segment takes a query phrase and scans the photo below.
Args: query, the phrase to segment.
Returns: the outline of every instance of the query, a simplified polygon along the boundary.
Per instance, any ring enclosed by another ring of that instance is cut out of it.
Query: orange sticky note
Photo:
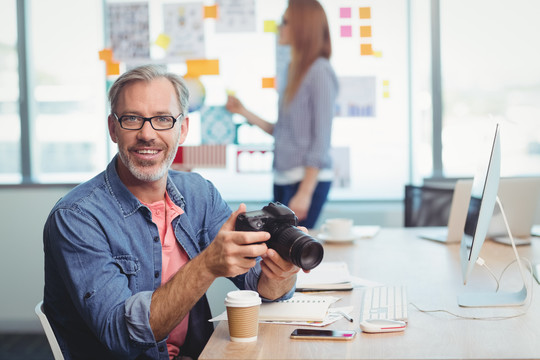
[[[204,6],[204,13],[203,17],[206,18],[212,18],[216,19],[217,17],[217,5],[213,5],[211,6]]]
[[[104,61],[108,62],[112,61],[113,57],[113,54],[112,49],[108,48],[99,51],[99,59]]]
[[[371,26],[360,26],[360,37],[371,37],[372,35],[372,30]]]
[[[120,63],[116,62],[108,61],[106,63],[106,75],[108,76],[115,75],[119,75],[120,73]]]
[[[197,77],[201,75],[219,75],[219,60],[213,60],[202,59],[198,60],[186,60],[187,70],[186,76],[191,77]]]
[[[360,19],[370,19],[371,17],[371,8],[369,7],[363,7],[359,8],[359,15]]]
[[[360,54],[363,55],[373,55],[373,53],[372,44],[361,44]]]
[[[274,89],[275,87],[275,78],[273,77],[271,78],[262,78],[262,88],[270,88]]]

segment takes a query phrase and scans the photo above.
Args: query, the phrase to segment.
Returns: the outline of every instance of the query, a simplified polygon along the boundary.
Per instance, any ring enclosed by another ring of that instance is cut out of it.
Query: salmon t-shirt
[[[162,285],[172,278],[181,267],[189,261],[188,255],[176,239],[174,233],[172,226],[172,220],[184,213],[182,209],[172,202],[167,193],[164,201],[160,201],[150,204],[144,204],[151,210],[152,216],[152,220],[156,225],[158,229],[162,246]],[[179,349],[184,343],[188,328],[189,312],[178,326],[172,330],[167,340],[167,345],[170,359],[179,354]]]

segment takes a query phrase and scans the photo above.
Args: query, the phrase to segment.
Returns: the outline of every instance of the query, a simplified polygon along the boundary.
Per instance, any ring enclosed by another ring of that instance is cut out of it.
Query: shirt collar
[[[119,178],[116,167],[116,162],[120,160],[117,153],[108,165],[105,174],[105,180],[108,188],[111,194],[116,201],[122,212],[125,218],[138,211],[138,209],[144,206],[128,189]],[[185,199],[167,174],[167,181],[166,190],[171,200],[184,211],[185,209]]]

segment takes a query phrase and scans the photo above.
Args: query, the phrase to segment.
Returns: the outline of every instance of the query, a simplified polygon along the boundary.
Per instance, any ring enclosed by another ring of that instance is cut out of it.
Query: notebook
[[[324,321],[330,306],[335,300],[335,298],[330,296],[317,296],[295,293],[291,299],[282,301],[272,302],[266,302],[261,305],[259,313],[259,321],[309,321],[320,322]]]

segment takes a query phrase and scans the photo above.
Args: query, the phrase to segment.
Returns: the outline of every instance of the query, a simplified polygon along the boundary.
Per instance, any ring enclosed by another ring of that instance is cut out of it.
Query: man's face
[[[117,163],[119,176],[125,182],[133,183],[140,182],[153,182],[164,178],[176,154],[179,145],[184,142],[187,135],[188,125],[188,119],[180,117],[172,129],[158,131],[153,129],[149,122],[145,122],[143,127],[139,130],[127,130],[122,128],[114,115],[110,115],[108,120],[109,126],[109,131],[112,141],[118,144],[119,156],[121,160]],[[140,81],[129,84],[123,90],[117,104],[116,113],[118,117],[125,115],[136,115],[146,117],[150,117],[158,115],[171,115],[176,118],[179,114],[183,112],[178,103],[173,85],[166,78],[160,78],[148,82]]]

